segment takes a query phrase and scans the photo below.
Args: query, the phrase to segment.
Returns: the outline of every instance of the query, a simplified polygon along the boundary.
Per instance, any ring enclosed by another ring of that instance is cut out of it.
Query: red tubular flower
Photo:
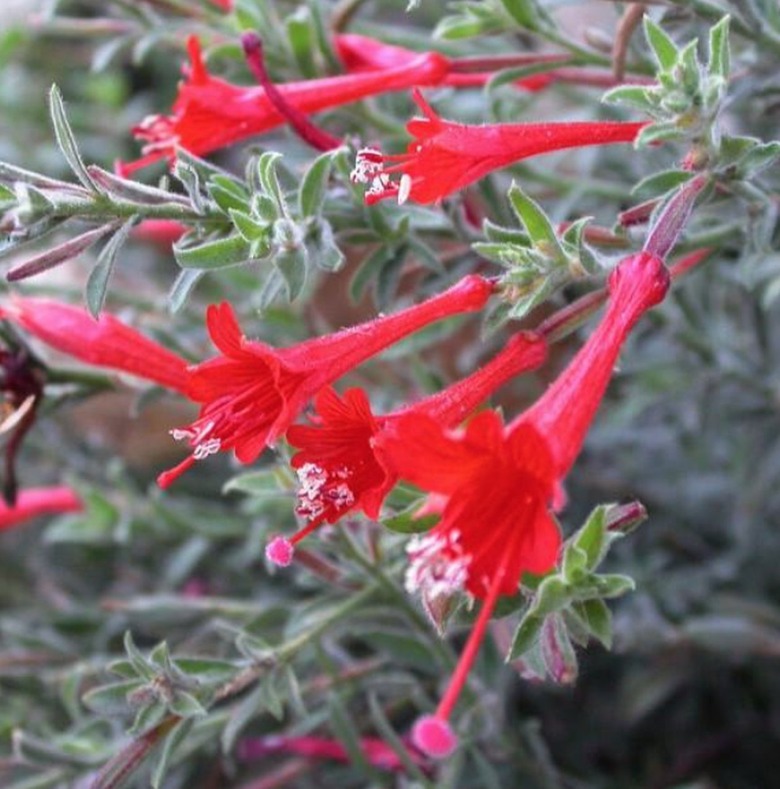
[[[192,36],[187,43],[191,64],[186,71],[186,80],[181,86],[170,116],[153,115],[132,130],[137,138],[145,141],[142,158],[134,162],[119,164],[118,169],[125,176],[163,157],[173,157],[177,146],[201,156],[251,136],[265,132],[284,123],[283,117],[268,98],[263,88],[239,86],[213,76],[206,70],[198,40]],[[308,114],[336,107],[383,93],[410,88],[417,85],[430,86],[439,84],[449,70],[446,59],[436,53],[425,53],[404,64],[387,70],[300,81],[276,85],[282,95],[294,108]]]
[[[514,594],[523,572],[543,573],[554,566],[561,540],[556,523],[547,512],[556,488],[575,460],[610,379],[615,362],[628,333],[643,313],[663,299],[670,277],[661,260],[643,251],[622,261],[609,278],[609,303],[601,322],[558,379],[535,404],[505,428],[494,411],[476,416],[462,432],[450,433],[429,417],[413,414],[398,422],[394,433],[381,436],[380,443],[401,477],[444,499],[439,523],[428,533],[411,541],[407,587],[431,598],[446,596],[462,588],[484,602],[449,686],[434,715],[422,718],[413,729],[413,741],[431,756],[447,756],[457,741],[447,722],[473,662],[499,596]]]
[[[188,386],[187,361],[105,312],[96,320],[84,309],[48,299],[14,296],[0,307],[0,318],[12,321],[51,347],[87,364],[119,370],[179,392],[186,393]]]
[[[147,219],[135,226],[131,232],[133,238],[149,242],[170,249],[171,245],[177,241],[190,229],[184,224],[174,220],[158,219]]]
[[[242,334],[231,307],[226,303],[210,306],[207,315],[207,324],[212,340],[222,355],[190,368],[188,397],[203,404],[198,419],[185,429],[173,431],[174,438],[187,439],[194,452],[177,467],[159,476],[158,483],[165,488],[197,460],[219,451],[233,450],[240,463],[251,463],[288,428],[308,400],[324,387],[402,338],[437,320],[460,313],[479,310],[485,305],[493,289],[492,282],[471,274],[443,293],[394,315],[380,318],[327,336],[312,339],[288,348],[277,350],[261,342],[247,340]]]
[[[419,91],[414,90],[414,98],[425,117],[412,119],[407,125],[407,131],[416,139],[409,144],[406,155],[384,155],[373,149],[361,149],[352,176],[353,182],[370,184],[364,199],[369,205],[389,197],[396,197],[400,203],[410,200],[423,204],[435,202],[483,177],[493,171],[532,156],[568,148],[633,141],[645,124],[629,122],[583,122],[468,125],[442,120],[425,101]],[[400,173],[400,182],[391,181],[390,174]]]
[[[557,62],[570,60],[568,55],[532,54],[518,57],[508,56],[492,65],[493,70],[477,71],[457,70],[462,63],[457,60],[448,60],[451,69],[441,84],[457,88],[482,87],[493,77],[498,69],[512,65],[549,64],[549,70],[516,80],[513,85],[526,91],[537,92],[556,82],[565,82],[604,88],[623,83],[644,83],[653,81],[646,78],[633,76],[624,80],[616,80],[612,70],[555,66]],[[420,56],[420,52],[389,44],[360,34],[339,34],[334,37],[334,44],[341,60],[347,70],[354,73],[398,67]]]
[[[267,556],[272,562],[285,566],[291,561],[294,546],[323,523],[334,523],[349,511],[360,509],[371,519],[377,519],[383,501],[398,479],[398,475],[384,461],[376,446],[376,437],[381,433],[392,432],[395,423],[411,414],[425,415],[443,427],[454,427],[504,383],[516,375],[540,366],[546,358],[546,344],[540,336],[525,332],[514,336],[500,353],[479,370],[442,391],[393,413],[382,416],[373,416],[366,394],[359,388],[348,389],[341,399],[331,387],[324,388],[315,399],[316,416],[312,425],[293,425],[286,433],[287,440],[299,449],[290,462],[297,471],[301,486],[298,493],[297,513],[308,520],[307,525],[290,538],[277,537],[268,545]]]
[[[11,507],[0,501],[0,530],[9,529],[43,514],[54,514],[79,511],[84,507],[78,495],[70,488],[65,486],[55,486],[53,487],[29,488],[18,493],[15,506]]]
[[[346,763],[350,763],[350,755],[342,744],[331,739],[309,735],[305,736],[271,736],[248,738],[241,741],[237,750],[240,760],[249,761],[261,758],[274,753],[292,753],[311,758],[331,760]],[[359,744],[363,755],[370,764],[379,769],[389,771],[405,771],[405,766],[394,750],[379,738],[361,738]],[[408,749],[408,757],[420,766],[424,766],[425,761],[417,752]]]

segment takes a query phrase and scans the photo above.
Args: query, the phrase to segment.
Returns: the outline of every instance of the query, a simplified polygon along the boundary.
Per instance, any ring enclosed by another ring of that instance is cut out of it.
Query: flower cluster
[[[298,481],[294,510],[302,522],[295,533],[273,535],[266,547],[267,560],[281,567],[291,564],[298,544],[320,527],[359,512],[378,521],[388,496],[400,480],[419,487],[425,500],[416,514],[432,516],[433,525],[407,541],[405,589],[416,597],[440,633],[458,598],[466,596],[480,608],[458,662],[435,712],[419,717],[409,736],[410,759],[424,765],[453,753],[458,741],[450,720],[500,599],[518,594],[525,574],[546,574],[559,563],[563,538],[555,514],[565,503],[564,485],[607,390],[620,353],[637,322],[666,296],[671,279],[665,263],[709,178],[694,175],[655,213],[643,250],[626,255],[610,269],[605,293],[588,304],[607,304],[599,322],[562,371],[530,408],[507,418],[485,404],[507,381],[543,366],[563,320],[547,320],[535,329],[513,329],[490,359],[442,390],[382,414],[374,412],[368,391],[355,385],[339,394],[333,384],[400,341],[444,319],[482,311],[495,296],[513,299],[494,279],[471,272],[444,291],[387,315],[280,348],[246,336],[230,302],[213,303],[205,311],[205,327],[217,353],[194,364],[107,313],[96,319],[83,310],[49,299],[9,296],[0,307],[1,318],[54,349],[84,363],[121,372],[151,382],[194,403],[199,411],[190,423],[170,430],[172,438],[186,443],[187,456],[156,479],[165,490],[196,463],[219,453],[232,453],[238,463],[251,464],[283,437],[294,450],[290,462]],[[184,149],[199,156],[288,122],[309,142],[319,139],[307,115],[382,93],[410,88],[422,115],[406,124],[412,140],[404,154],[386,154],[368,145],[359,149],[350,181],[366,186],[366,205],[386,199],[434,204],[493,172],[528,157],[566,149],[635,141],[645,123],[613,121],[468,125],[438,117],[418,87],[483,85],[489,72],[461,73],[451,60],[435,52],[416,53],[353,35],[337,35],[335,43],[347,72],[337,76],[273,85],[265,70],[260,40],[246,32],[241,43],[261,86],[236,86],[209,73],[197,38],[188,39],[190,63],[170,115],[151,115],[133,131],[145,143],[142,159],[121,166],[125,174]],[[0,351],[8,413],[3,430],[17,430],[6,454],[6,506],[0,508],[0,529],[43,512],[75,511],[83,505],[77,495],[64,486],[16,493],[12,459],[45,393],[46,382],[26,349]],[[310,735],[244,741],[246,759],[278,751],[342,761],[350,756],[341,745]],[[143,237],[171,242],[185,227],[164,212],[134,230]],[[404,764],[382,743],[368,738],[359,746],[366,760],[384,769],[397,770]],[[534,248],[561,246],[546,218],[535,214],[536,226],[527,231]],[[550,72],[521,81],[521,87],[533,91],[567,75],[552,58]],[[249,236],[267,229],[234,208]],[[211,0],[214,6],[231,12],[230,1]]]

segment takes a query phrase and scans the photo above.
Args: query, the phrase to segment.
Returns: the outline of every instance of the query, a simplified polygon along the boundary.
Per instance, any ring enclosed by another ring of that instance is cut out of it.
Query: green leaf
[[[663,70],[670,71],[677,63],[679,54],[676,46],[672,40],[647,14],[643,17],[645,37],[648,43],[651,47],[659,64]]]
[[[508,14],[518,25],[521,29],[532,31],[538,31],[550,27],[551,19],[545,10],[534,0],[501,0],[502,5]]]
[[[245,493],[258,498],[270,498],[289,497],[289,492],[282,487],[275,471],[260,471],[243,473],[229,480],[223,487],[223,493],[234,491]]]
[[[196,698],[188,692],[177,690],[172,700],[168,706],[171,712],[183,718],[203,717],[207,714],[206,710]]]
[[[283,692],[279,686],[281,677],[277,671],[273,671],[268,674],[260,681],[259,690],[260,705],[275,719],[280,720],[284,717],[284,706],[282,694]]]
[[[566,583],[572,585],[576,585],[585,575],[589,558],[586,552],[574,542],[569,542],[565,547],[563,557],[561,572]]]
[[[497,20],[493,21],[479,18],[453,15],[442,18],[434,29],[432,35],[433,39],[450,40],[459,40],[501,31],[503,25]]]
[[[554,226],[540,206],[523,192],[517,184],[513,183],[509,190],[508,195],[512,208],[524,226],[534,247],[550,258],[557,261],[564,261],[566,257],[558,239]]]
[[[304,247],[297,247],[277,253],[273,259],[273,264],[282,276],[286,287],[288,301],[292,302],[299,296],[305,286],[307,275],[307,255]]]
[[[517,659],[529,652],[538,641],[540,632],[544,621],[544,617],[539,615],[530,615],[526,614],[521,620],[515,631],[509,651],[506,657],[507,662]]]
[[[90,175],[82,159],[71,127],[67,118],[61,92],[55,83],[51,88],[49,96],[49,109],[58,145],[68,163],[76,176],[82,184],[96,194],[103,195],[102,191]]]
[[[45,543],[82,543],[86,544],[110,542],[116,540],[115,531],[120,521],[120,512],[114,505],[100,493],[95,490],[88,490],[82,493],[82,499],[85,504],[85,512],[64,516],[58,519],[46,530],[44,539]]]
[[[383,526],[393,532],[404,534],[415,534],[427,532],[440,520],[440,516],[436,514],[432,514],[415,518],[414,513],[420,509],[419,503],[415,503],[403,511],[394,516],[381,521]]]
[[[220,209],[226,214],[235,211],[243,212],[247,211],[249,204],[249,196],[240,196],[218,184],[213,183],[209,183],[207,187],[208,193]]]
[[[266,223],[257,222],[251,215],[243,211],[232,208],[228,210],[231,221],[241,236],[247,243],[251,244],[256,241],[263,240],[268,244],[270,240],[270,226]]]
[[[612,614],[604,599],[596,599],[582,601],[574,604],[575,608],[586,623],[592,635],[607,649],[611,649],[612,643]]]
[[[184,269],[215,270],[247,262],[250,258],[250,249],[248,244],[240,235],[236,234],[192,246],[183,246],[190,234],[172,246],[176,261]]]
[[[595,508],[588,517],[585,523],[573,537],[573,543],[584,552],[586,559],[586,567],[591,570],[595,569],[601,562],[608,546],[606,527],[607,506],[602,505]]]
[[[174,726],[165,738],[163,747],[152,774],[150,782],[152,789],[160,789],[166,776],[168,768],[171,758],[179,746],[186,741],[193,725],[193,720],[185,718]]]
[[[157,677],[157,673],[144,655],[140,652],[136,646],[130,630],[126,630],[124,635],[123,642],[126,653],[130,661],[138,676],[148,682],[152,681]]]
[[[308,235],[306,241],[307,252],[312,264],[325,271],[332,272],[339,270],[343,265],[346,259],[344,254],[336,243],[331,224],[323,218],[315,222]]]
[[[709,57],[708,70],[710,75],[720,77],[726,80],[730,72],[730,55],[729,38],[730,16],[726,15],[716,25],[711,28],[709,36]]]
[[[260,183],[265,193],[271,195],[276,202],[281,214],[286,215],[287,209],[286,199],[279,183],[277,172],[277,163],[282,158],[282,154],[277,152],[265,152],[258,157],[256,164],[256,172]]]
[[[300,7],[285,21],[287,35],[291,50],[298,66],[305,77],[310,78],[317,76],[312,54],[315,49],[315,35],[312,23],[310,8]]]
[[[638,149],[648,146],[654,143],[679,140],[685,138],[685,133],[678,126],[675,122],[663,122],[652,124],[644,127],[636,138],[633,146]]]
[[[553,575],[544,579],[540,585],[535,596],[533,603],[528,613],[537,616],[543,616],[557,611],[563,608],[569,600],[571,590],[567,583],[558,575]]]
[[[264,696],[265,692],[261,685],[256,685],[254,689],[232,708],[228,719],[222,732],[220,740],[223,752],[227,754],[233,751],[237,739],[252,720],[264,711]]]
[[[601,101],[606,104],[623,105],[632,107],[651,115],[655,114],[659,106],[659,96],[657,88],[632,85],[622,85],[609,90],[602,96]]]
[[[203,276],[205,271],[197,269],[182,269],[177,276],[170,290],[167,298],[169,310],[174,314],[180,311],[183,307],[194,288]]]
[[[97,318],[102,310],[105,300],[109,281],[120,251],[127,240],[137,218],[133,217],[127,221],[123,225],[108,241],[102,248],[95,265],[89,275],[85,290],[85,299],[89,310],[93,317]]]
[[[137,679],[111,683],[87,691],[82,697],[83,704],[100,715],[109,716],[127,712],[129,708],[128,695],[139,688],[142,683]]]
[[[686,170],[674,169],[662,170],[644,178],[632,188],[631,194],[643,200],[664,195],[672,190],[677,188],[691,179],[693,173]]]
[[[298,203],[300,212],[303,217],[319,216],[320,215],[334,156],[344,149],[338,149],[334,151],[328,151],[317,157],[307,170],[302,179],[298,193]]]
[[[760,143],[751,148],[737,163],[737,169],[742,177],[747,178],[753,176],[762,170],[776,163],[780,155],[780,140],[766,143]]]

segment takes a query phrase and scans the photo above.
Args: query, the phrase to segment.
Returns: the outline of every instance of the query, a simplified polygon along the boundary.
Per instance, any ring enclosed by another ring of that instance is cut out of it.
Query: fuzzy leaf
[[[49,109],[58,145],[68,163],[76,176],[83,185],[98,195],[103,195],[102,191],[90,175],[80,155],[76,141],[65,111],[62,95],[56,84],[51,87],[49,98]]]

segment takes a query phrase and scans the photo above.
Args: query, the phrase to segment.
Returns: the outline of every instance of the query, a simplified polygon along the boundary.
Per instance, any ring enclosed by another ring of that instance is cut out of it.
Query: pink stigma
[[[290,541],[283,537],[277,536],[266,545],[265,554],[268,560],[275,565],[281,567],[286,567],[290,565],[293,559],[294,549],[293,545]]]
[[[426,715],[417,720],[413,727],[411,735],[412,741],[417,748],[432,758],[441,759],[451,756],[458,744],[457,737],[446,720],[434,715]]]

